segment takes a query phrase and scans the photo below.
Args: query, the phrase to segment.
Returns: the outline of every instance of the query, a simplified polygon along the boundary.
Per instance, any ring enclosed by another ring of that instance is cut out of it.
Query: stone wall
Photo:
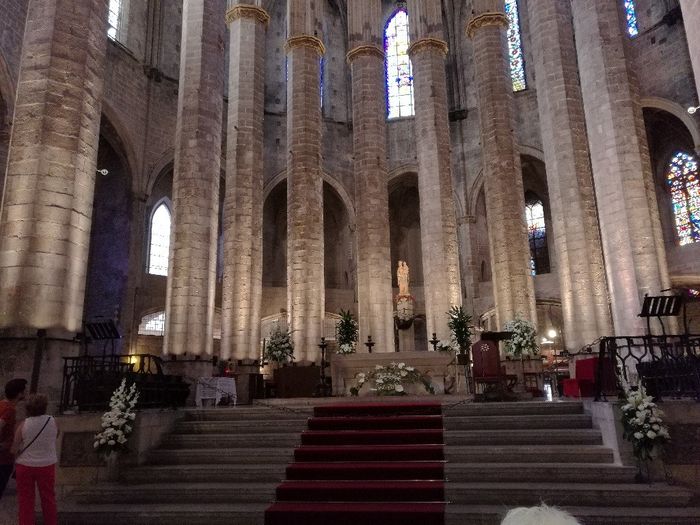
[[[128,284],[120,303],[122,312],[130,312],[131,319],[122,317],[122,327],[126,334],[144,314],[165,307],[165,278],[145,274],[148,217],[152,206],[161,196],[171,196],[171,189],[155,181],[172,164],[177,100],[182,0],[160,2],[160,11],[150,12],[142,1],[130,0],[122,42],[108,42],[103,112],[122,142],[117,151],[128,173],[130,203],[128,233]],[[483,188],[483,179],[472,43],[464,34],[464,28],[471,15],[473,1],[444,0],[445,38],[450,50],[446,60],[448,107],[450,113],[451,169],[458,223],[471,225],[460,229],[460,251],[472,246],[471,258],[462,257],[463,296],[467,297],[466,308],[477,316],[493,307],[490,258],[487,239],[488,211],[479,197]],[[641,97],[665,99],[680,108],[697,103],[683,21],[673,14],[678,1],[636,0],[641,34],[630,43],[629,56],[640,80]],[[352,116],[349,69],[344,59],[347,49],[345,16],[332,3],[324,2],[325,59],[324,72],[322,168],[325,176],[341,187],[348,202],[354,207],[354,180],[352,174]],[[286,36],[286,2],[270,2],[271,21],[266,36],[264,151],[264,178],[267,191],[284,177],[286,162],[286,61],[284,47]],[[537,106],[528,3],[534,0],[520,0],[520,12],[528,89],[515,95],[515,133],[520,152],[542,160],[542,141]],[[417,171],[416,142],[412,117],[387,122],[387,150],[390,179]],[[6,0],[0,22],[0,64],[7,63],[8,77],[16,83],[20,46],[28,0]],[[671,274],[696,274],[700,246],[677,247],[667,234],[665,238]],[[536,298],[559,299],[561,294],[555,276],[535,277]],[[275,274],[264,296],[284,299],[277,292],[283,276]],[[341,281],[348,262],[335,259],[334,281]],[[395,8],[395,2],[383,0],[383,21],[387,20]],[[8,90],[0,73],[0,96],[7,107]],[[0,162],[9,137],[0,128]],[[286,306],[284,301],[267,305],[268,311],[277,312]],[[422,282],[420,266],[415,264],[416,286]],[[337,300],[328,298],[327,308]],[[695,125],[700,127],[700,118],[695,116]],[[89,270],[98,275],[102,268]],[[402,244],[391,238],[394,246]],[[114,303],[113,297],[103,303]]]

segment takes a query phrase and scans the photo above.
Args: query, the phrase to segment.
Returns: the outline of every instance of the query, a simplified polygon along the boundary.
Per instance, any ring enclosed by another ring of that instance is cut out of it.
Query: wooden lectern
[[[512,332],[482,332],[480,341],[473,344],[471,348],[473,363],[473,377],[476,388],[475,400],[504,400],[513,398],[512,389],[517,380],[516,376],[506,375],[504,368],[501,366],[498,341],[510,339]],[[483,386],[479,393],[479,385]]]

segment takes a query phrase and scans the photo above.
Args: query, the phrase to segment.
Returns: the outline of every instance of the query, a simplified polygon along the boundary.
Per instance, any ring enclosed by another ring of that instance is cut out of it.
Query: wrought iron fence
[[[163,374],[163,361],[160,357],[148,354],[130,355],[84,356],[64,358],[64,364],[60,411],[73,410],[91,411],[96,410],[103,410],[107,408],[113,392],[125,378],[128,384],[135,383],[139,393],[138,407],[143,408],[184,406],[191,386],[180,376]]]
[[[624,381],[632,386],[643,384],[649,394],[660,400],[664,397],[674,398],[693,397],[700,402],[700,335],[651,335],[632,337],[605,337],[600,340],[596,379],[595,400],[599,401],[605,397],[605,387],[606,365],[612,363],[615,373],[618,390]]]

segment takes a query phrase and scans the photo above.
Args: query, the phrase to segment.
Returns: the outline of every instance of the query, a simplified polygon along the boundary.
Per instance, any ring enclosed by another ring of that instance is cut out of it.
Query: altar
[[[360,373],[368,373],[378,365],[385,366],[391,363],[403,363],[414,368],[421,373],[429,377],[436,394],[444,394],[446,386],[449,389],[458,384],[457,379],[458,370],[456,364],[455,357],[452,352],[422,352],[355,353],[343,355],[333,354],[330,359],[333,392],[334,396],[350,395],[350,388],[356,384],[356,375]],[[429,395],[421,385],[415,384],[407,388],[407,393],[418,395]],[[359,395],[368,395],[367,390],[363,390]]]

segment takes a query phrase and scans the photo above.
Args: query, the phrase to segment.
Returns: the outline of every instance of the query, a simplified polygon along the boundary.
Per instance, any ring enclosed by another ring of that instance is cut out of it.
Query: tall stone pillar
[[[213,325],[216,273],[223,96],[222,92],[224,67],[225,0],[184,0],[180,68],[177,124],[175,134],[175,157],[173,187],[173,211],[166,299],[166,323],[164,352],[174,354],[211,354],[213,350]]]
[[[560,284],[564,327],[567,348],[576,350],[602,336],[613,334],[606,286],[605,273],[590,163],[582,96],[578,76],[570,3],[557,0],[538,0],[528,3],[540,121],[546,165],[552,220],[553,238]]]
[[[452,184],[445,60],[448,50],[443,34],[441,4],[440,0],[409,0],[408,7],[410,21],[411,43],[409,53],[413,65],[415,105],[415,125],[417,146],[421,233],[427,332],[429,339],[434,332],[441,341],[450,341],[450,331],[447,325],[447,313],[451,306],[461,305],[461,291],[456,219]]]
[[[700,27],[700,0],[680,0],[686,35],[693,69],[695,77],[696,89],[700,97],[700,34],[697,29]]]
[[[4,193],[0,215],[0,328],[17,327],[79,331],[82,323],[101,111],[106,43],[107,0],[30,0],[21,60]]]
[[[322,42],[321,23],[322,5],[316,0],[288,0],[287,81],[287,198],[288,204],[287,227],[287,277],[288,315],[297,361],[318,361],[319,350],[317,346],[323,333],[325,303],[323,201],[323,184],[321,166],[321,136],[320,58],[326,50]]]
[[[493,277],[493,288],[498,327],[518,315],[536,323],[534,287],[529,268],[530,254],[525,219],[525,207],[520,158],[514,134],[515,123],[512,84],[509,73],[508,54],[504,32],[508,25],[503,0],[473,0],[473,15],[467,25],[466,31],[473,44],[475,73],[480,117],[481,140],[485,195],[488,218],[490,251]]]
[[[388,200],[388,176],[386,162],[386,110],[385,97],[378,95],[385,92],[384,53],[382,49],[383,30],[381,0],[357,0],[348,10],[349,51],[347,57],[352,76],[353,131],[358,264],[359,338],[362,344],[370,335],[376,343],[376,352],[394,352],[392,286]],[[364,345],[358,344],[358,351],[365,349]]]
[[[581,84],[598,208],[600,226],[615,332],[619,335],[632,335],[645,333],[644,321],[638,317],[644,293],[656,294],[670,286],[646,137],[637,80],[626,59],[624,49],[626,43],[619,3],[606,0],[592,0],[585,2],[572,2],[574,33],[585,36],[576,40]]]
[[[261,1],[246,3],[230,0],[226,18],[229,25],[230,47],[226,170],[227,176],[223,223],[224,247],[224,261],[222,307],[222,357],[226,358],[232,355],[237,359],[259,359],[260,319],[262,291],[263,148],[265,31],[270,18],[266,11],[258,5]]]

